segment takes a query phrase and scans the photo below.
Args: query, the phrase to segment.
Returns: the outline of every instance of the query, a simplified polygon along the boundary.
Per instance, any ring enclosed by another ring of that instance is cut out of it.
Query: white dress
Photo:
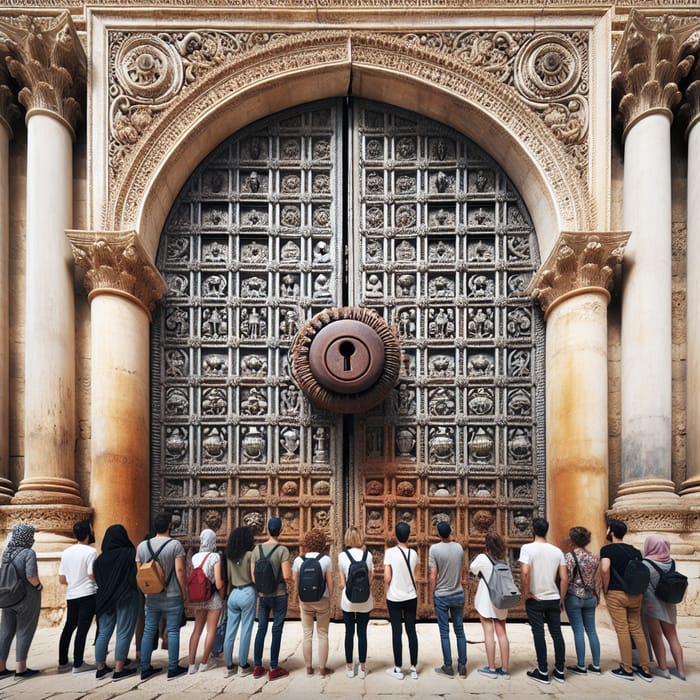
[[[470,565],[470,572],[474,575],[478,577],[480,572],[483,577],[479,581],[475,598],[475,608],[481,617],[488,619],[495,618],[501,620],[506,620],[508,610],[496,608],[492,603],[486,583],[492,573],[493,565],[486,554],[481,553],[474,559]]]

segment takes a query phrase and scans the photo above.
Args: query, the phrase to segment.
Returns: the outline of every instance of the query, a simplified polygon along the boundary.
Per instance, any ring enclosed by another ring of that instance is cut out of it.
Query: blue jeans
[[[539,670],[544,673],[548,672],[547,650],[544,629],[544,625],[546,621],[553,642],[555,655],[555,669],[563,672],[565,663],[565,646],[561,629],[560,600],[542,600],[526,599],[526,610],[533,636]]]
[[[115,608],[108,612],[101,612],[98,618],[98,635],[95,644],[95,659],[98,664],[105,664],[108,644],[115,627],[117,631],[114,656],[115,660],[124,661],[127,657],[129,648],[138,616],[139,598],[137,590],[133,590],[116,603]]]
[[[228,616],[225,635],[223,652],[225,661],[228,667],[233,664],[233,648],[239,625],[241,626],[241,635],[239,643],[239,665],[244,666],[248,663],[248,657],[255,614],[256,594],[254,586],[250,585],[244,588],[231,590],[228,598],[227,607]]]
[[[270,611],[273,615],[272,638],[270,653],[270,669],[277,669],[281,642],[281,636],[287,610],[288,596],[285,594],[277,596],[260,596],[258,606],[258,614],[259,622],[254,644],[254,666],[262,666],[263,648],[268,625]]]
[[[565,598],[565,606],[567,614],[573,633],[577,659],[577,665],[585,669],[585,648],[584,629],[589,641],[593,666],[600,666],[600,644],[595,625],[595,617],[597,602],[595,597],[584,599],[568,593]]]
[[[141,647],[141,671],[146,671],[150,667],[154,642],[158,639],[159,623],[162,615],[165,615],[167,628],[168,642],[168,671],[177,670],[179,657],[180,627],[184,610],[183,605],[183,600],[181,596],[167,596],[163,594],[146,595],[144,632]]]
[[[452,657],[449,633],[449,617],[451,616],[457,642],[458,664],[466,664],[467,654],[466,639],[463,624],[463,615],[465,598],[463,593],[446,596],[434,596],[434,607],[438,625],[444,664],[448,666],[452,665]]]

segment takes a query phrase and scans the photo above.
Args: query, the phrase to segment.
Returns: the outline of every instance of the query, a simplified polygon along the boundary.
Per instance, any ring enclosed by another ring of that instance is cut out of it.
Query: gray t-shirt
[[[443,597],[463,593],[462,580],[462,572],[464,561],[464,551],[461,545],[454,541],[449,542],[439,542],[431,546],[429,550],[429,569],[438,569],[438,576],[435,591],[435,597]]]
[[[152,557],[148,547],[149,542],[163,570],[164,575],[167,581],[169,576],[169,581],[165,591],[158,594],[147,594],[150,595],[166,595],[167,597],[176,596],[182,597],[182,592],[175,571],[175,561],[177,557],[185,558],[185,552],[183,546],[178,540],[171,538],[158,555],[158,549],[164,545],[165,538],[157,537],[140,543],[137,549],[137,558],[140,563],[150,561]]]
[[[19,578],[25,580],[29,578],[38,576],[38,571],[36,554],[34,550],[29,548],[23,548],[16,554],[12,560],[15,566]]]

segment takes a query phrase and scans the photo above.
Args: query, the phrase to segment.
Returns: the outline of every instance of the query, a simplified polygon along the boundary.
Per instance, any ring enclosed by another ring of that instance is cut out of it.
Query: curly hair
[[[497,532],[489,531],[485,538],[485,546],[486,552],[496,559],[501,560],[505,559],[506,553],[506,546],[503,537]]]
[[[245,553],[254,549],[255,544],[253,531],[250,527],[245,526],[234,529],[229,536],[226,547],[226,557],[232,561],[237,561],[241,560]]]
[[[325,531],[319,528],[314,528],[305,533],[302,543],[307,552],[326,553],[328,546],[327,535]]]

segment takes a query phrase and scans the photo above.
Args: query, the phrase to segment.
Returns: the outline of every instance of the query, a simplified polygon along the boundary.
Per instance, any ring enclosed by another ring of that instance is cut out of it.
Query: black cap
[[[450,536],[451,532],[451,528],[448,522],[444,521],[440,521],[437,525],[437,530],[439,534],[442,538],[446,538]]]
[[[396,524],[395,530],[396,536],[400,543],[404,543],[408,540],[410,533],[410,526],[406,522],[402,521]]]
[[[271,517],[268,522],[268,530],[271,532],[277,532],[281,531],[282,527],[282,520],[278,517]]]

